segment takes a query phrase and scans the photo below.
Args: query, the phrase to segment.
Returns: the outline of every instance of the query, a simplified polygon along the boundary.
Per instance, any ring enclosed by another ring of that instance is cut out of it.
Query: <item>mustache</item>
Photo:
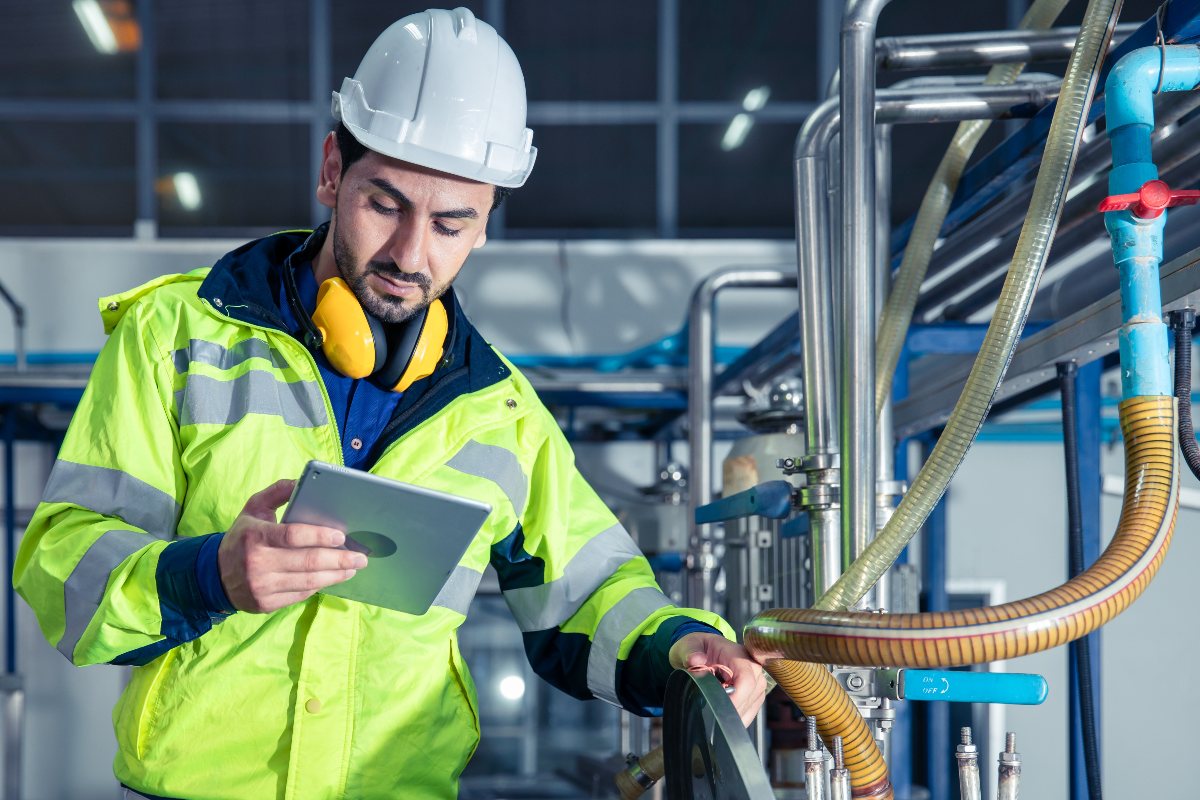
[[[393,262],[382,262],[376,261],[367,263],[367,271],[376,272],[396,281],[413,283],[427,291],[431,286],[431,279],[423,273],[410,273],[402,271]]]

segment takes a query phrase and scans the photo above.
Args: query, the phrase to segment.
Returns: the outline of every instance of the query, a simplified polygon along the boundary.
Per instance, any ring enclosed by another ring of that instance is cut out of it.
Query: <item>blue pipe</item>
[[[1138,218],[1131,210],[1105,212],[1105,224],[1111,238],[1115,263],[1120,273],[1123,322],[1119,337],[1123,398],[1171,395],[1173,386],[1168,357],[1167,328],[1162,319],[1159,276],[1166,211],[1151,219]],[[1188,91],[1200,84],[1200,48],[1191,44],[1140,48],[1125,55],[1110,72],[1105,85],[1106,124],[1113,155],[1113,167],[1109,177],[1109,190],[1112,195],[1137,193],[1146,182],[1158,179],[1158,170],[1152,158],[1150,137],[1154,129],[1153,97],[1161,91]]]

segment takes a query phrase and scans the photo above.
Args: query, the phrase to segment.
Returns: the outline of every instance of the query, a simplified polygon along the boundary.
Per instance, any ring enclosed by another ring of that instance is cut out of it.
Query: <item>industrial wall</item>
[[[678,330],[698,278],[724,266],[784,265],[794,260],[791,244],[780,242],[493,242],[471,257],[458,285],[472,319],[494,343],[511,354],[611,353],[628,350]],[[1181,510],[1174,547],[1158,580],[1132,609],[1103,630],[1105,777],[1110,796],[1129,797],[1145,783],[1139,774],[1153,766],[1158,798],[1187,798],[1185,742],[1189,741],[1188,687],[1177,677],[1181,666],[1200,660],[1200,648],[1188,633],[1187,614],[1194,594],[1189,569],[1200,560],[1200,546],[1190,534],[1200,519]],[[1001,583],[1007,599],[1029,595],[1061,582],[1067,569],[1061,445],[984,444],[974,449],[952,487],[949,507],[950,579]],[[94,299],[160,274],[207,264],[237,242],[166,242],[8,240],[0,253],[0,279],[29,309],[28,349],[35,354],[93,354],[103,341]],[[19,604],[19,668],[28,680],[24,765],[26,800],[116,798],[110,766],[114,745],[108,715],[124,677],[120,668],[73,668],[41,638],[29,609]],[[1008,671],[1041,672],[1051,684],[1050,699],[1043,707],[1008,709],[1007,728],[1016,731],[1025,762],[1024,795],[1038,799],[1066,796],[1066,656],[1062,649],[1007,663]],[[790,292],[739,292],[720,297],[717,329],[722,344],[751,344],[795,306]],[[583,469],[642,486],[654,477],[654,453],[648,445],[627,443],[616,446],[589,445],[578,448]],[[23,444],[18,451],[19,518],[26,516],[36,502],[53,457],[48,448]],[[1121,475],[1120,444],[1105,453],[1105,473]],[[12,334],[0,308],[0,354],[12,351]],[[1114,527],[1119,500],[1105,501],[1105,529]],[[1142,726],[1149,709],[1156,713],[1153,736]]]

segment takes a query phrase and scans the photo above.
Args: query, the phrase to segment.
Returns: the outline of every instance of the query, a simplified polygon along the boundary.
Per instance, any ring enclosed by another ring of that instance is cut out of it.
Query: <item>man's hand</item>
[[[223,538],[218,553],[220,576],[228,598],[237,609],[259,613],[267,613],[304,600],[323,588],[347,580],[368,564],[365,555],[340,548],[346,542],[344,533],[335,529],[301,524],[277,524],[275,511],[289,499],[296,481],[281,480],[251,497],[230,529]]]
[[[707,672],[713,674],[727,687],[733,688],[730,698],[744,724],[750,725],[765,700],[767,684],[762,667],[752,659],[744,647],[721,636],[714,634],[697,632],[685,635],[672,646],[669,655],[670,664],[677,669],[685,669],[691,672]]]

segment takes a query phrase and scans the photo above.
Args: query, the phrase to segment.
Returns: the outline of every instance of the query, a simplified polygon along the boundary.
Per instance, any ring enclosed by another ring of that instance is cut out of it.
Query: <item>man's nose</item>
[[[389,255],[397,266],[402,272],[423,272],[426,260],[426,252],[428,237],[424,224],[415,220],[409,220],[396,232],[389,249]]]

